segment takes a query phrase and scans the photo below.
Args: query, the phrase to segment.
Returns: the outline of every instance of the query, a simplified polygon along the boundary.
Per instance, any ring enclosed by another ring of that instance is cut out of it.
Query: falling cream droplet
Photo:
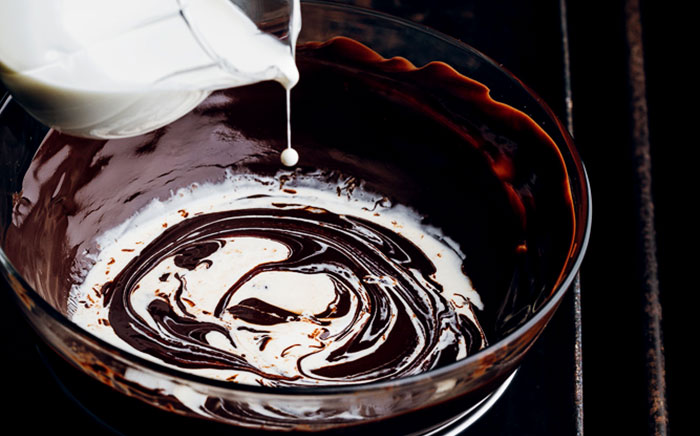
[[[286,148],[281,154],[280,158],[283,165],[290,167],[295,165],[298,163],[299,157],[298,153],[295,149],[291,148]]]

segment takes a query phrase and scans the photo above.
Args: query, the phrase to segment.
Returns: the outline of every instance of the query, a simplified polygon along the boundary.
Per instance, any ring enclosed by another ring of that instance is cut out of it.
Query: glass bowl
[[[45,247],[47,232],[57,231],[49,224],[21,245],[31,248],[19,256],[11,241],[16,212],[27,206],[23,183],[26,178],[49,180],[52,174],[38,173],[31,162],[50,129],[37,122],[7,95],[0,101],[0,178],[1,268],[30,324],[57,353],[83,372],[120,392],[173,413],[261,430],[338,431],[356,425],[374,425],[391,432],[397,416],[421,414],[409,432],[427,433],[475,413],[502,390],[555,311],[579,267],[589,238],[591,214],[587,176],[569,134],[545,103],[517,79],[475,49],[429,29],[382,14],[351,7],[309,1],[302,4],[304,27],[298,43],[303,48],[341,36],[358,40],[386,58],[403,57],[419,67],[439,60],[449,65],[415,68],[404,60],[379,61],[365,83],[370,89],[377,76],[421,72],[420,95],[431,101],[428,106],[447,128],[460,132],[470,114],[462,113],[464,100],[472,98],[465,88],[486,93],[486,88],[458,75],[454,70],[487,86],[489,95],[477,107],[508,118],[533,134],[548,136],[556,146],[542,155],[516,143],[494,140],[495,147],[449,147],[417,141],[403,149],[401,144],[353,147],[357,129],[351,125],[345,138],[326,151],[303,145],[315,136],[313,110],[329,111],[325,101],[292,101],[293,134],[306,165],[333,165],[379,185],[393,186],[394,194],[427,209],[444,230],[459,242],[463,233],[478,242],[466,252],[477,259],[469,272],[487,307],[483,321],[491,345],[469,357],[421,374],[392,380],[355,385],[274,388],[217,381],[183,372],[143,359],[115,347],[72,323],[65,315],[65,303],[46,289],[68,287],[55,273],[74,260],[78,246]],[[170,154],[181,152],[204,160],[202,165],[182,165],[190,159],[167,161],[145,153],[136,167],[145,170],[156,168],[175,176],[136,190],[126,176],[100,195],[103,206],[129,192],[128,201],[115,203],[101,216],[119,221],[152,200],[187,184],[220,178],[223,170],[256,165],[256,160],[276,156],[284,142],[282,123],[250,139],[255,146],[233,150],[199,148],[195,138]],[[470,212],[466,198],[459,197],[463,185],[478,183],[460,170],[461,162],[470,157],[489,163],[489,178],[506,196],[506,202],[521,208],[527,249],[519,248],[501,265],[490,265],[500,258],[489,237],[500,232],[504,222],[486,184],[483,189],[486,212]],[[69,159],[87,159],[86,166],[111,149],[112,157],[146,145],[151,135],[135,139],[100,141],[65,138]],[[53,200],[45,204],[47,216],[80,216],[86,206]],[[557,180],[540,173],[542,161],[557,162],[562,169]],[[44,189],[81,189],[64,177]],[[435,179],[449,173],[449,189],[441,190]],[[273,111],[281,121],[284,115],[283,92],[280,87],[280,106]],[[388,179],[373,175],[375,167],[392,174]],[[173,124],[187,122],[189,115]]]

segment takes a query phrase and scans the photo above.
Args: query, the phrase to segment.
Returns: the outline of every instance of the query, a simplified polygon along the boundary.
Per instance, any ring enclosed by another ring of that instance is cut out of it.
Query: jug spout
[[[260,20],[265,17],[265,12],[255,9],[245,11],[233,3],[246,4],[256,4],[260,2],[232,2],[228,0],[217,0],[209,2],[182,2],[181,14],[203,52],[212,60],[213,64],[200,66],[201,71],[187,70],[174,73],[167,80],[180,81],[179,86],[214,89],[244,85],[264,80],[276,80],[287,88],[293,87],[298,80],[298,72],[294,60],[294,48],[300,28],[300,21],[295,14],[298,9],[298,0],[271,2],[288,4],[287,21],[288,30],[286,34],[277,35],[261,30],[248,14]],[[265,26],[274,26],[273,22],[265,21]],[[208,79],[209,83],[201,82]]]

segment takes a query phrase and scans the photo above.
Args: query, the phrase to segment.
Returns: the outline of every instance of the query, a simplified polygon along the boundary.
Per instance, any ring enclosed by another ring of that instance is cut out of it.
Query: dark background
[[[593,229],[591,242],[581,271],[583,404],[575,402],[575,317],[574,292],[568,294],[552,322],[525,361],[514,382],[495,407],[465,433],[471,435],[549,435],[602,434],[666,434],[650,423],[646,340],[649,332],[643,309],[650,271],[641,242],[640,208],[644,206],[639,193],[637,148],[632,133],[632,106],[628,64],[629,46],[625,31],[625,1],[585,2],[550,0],[446,0],[435,2],[412,0],[361,0],[350,2],[419,22],[470,44],[505,66],[543,98],[563,121],[567,119],[566,91],[571,89],[574,138],[589,173],[593,195]],[[683,112],[674,100],[691,85],[668,49],[678,42],[674,32],[676,11],[658,2],[641,0],[641,9],[651,148],[653,204],[658,275],[664,319],[667,394],[671,426],[682,432],[687,427],[677,407],[678,375],[673,372],[682,358],[674,345],[679,331],[681,298],[691,293],[687,278],[693,267],[677,251],[682,242],[692,247],[685,233],[691,216],[687,210],[681,210],[685,165],[690,166],[685,151],[694,146],[679,127]],[[4,422],[25,425],[32,433],[42,431],[70,431],[73,435],[110,433],[101,421],[130,435],[129,421],[147,421],[159,414],[143,405],[111,399],[113,394],[78,377],[77,383],[87,383],[88,397],[78,397],[90,411],[79,405],[61,385],[75,383],[69,378],[55,378],[51,371],[61,371],[59,363],[46,367],[31,331],[16,308],[8,289],[1,289],[0,301],[6,309],[1,321],[3,389],[10,408],[3,408]],[[570,55],[570,84],[566,79],[561,3],[565,5]],[[576,417],[583,407],[584,427],[577,426]],[[129,408],[128,419],[116,417],[123,407]],[[194,424],[183,423],[179,430],[194,430]],[[223,434],[223,429],[205,429],[212,434]]]

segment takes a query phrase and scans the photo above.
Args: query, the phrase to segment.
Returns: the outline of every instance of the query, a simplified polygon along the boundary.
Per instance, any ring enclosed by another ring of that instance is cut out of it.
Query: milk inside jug
[[[0,78],[22,106],[40,121],[63,132],[83,137],[116,138],[142,134],[167,124],[189,112],[214,90],[272,80],[280,82],[289,91],[299,79],[294,60],[294,47],[301,25],[298,0],[4,0],[0,4]]]

